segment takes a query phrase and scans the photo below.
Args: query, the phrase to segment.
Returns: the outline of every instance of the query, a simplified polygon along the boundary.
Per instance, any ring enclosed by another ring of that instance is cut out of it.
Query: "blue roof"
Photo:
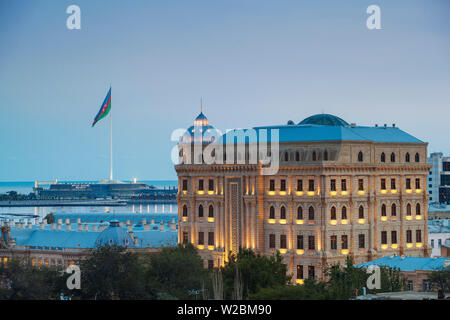
[[[101,246],[110,245],[114,245],[126,247],[134,247],[133,240],[128,232],[125,228],[119,226],[119,220],[111,220],[109,227],[102,231],[98,236],[96,240],[96,245]]]
[[[426,270],[430,271],[444,268],[444,261],[450,261],[450,258],[436,257],[438,258],[416,257],[410,257],[406,256],[402,258],[401,256],[387,256],[377,259],[361,264],[354,266],[361,268],[367,268],[372,265],[382,266],[399,269],[401,271],[405,271]]]
[[[300,122],[299,125],[312,124],[318,125],[337,126],[350,126],[347,122],[340,118],[336,116],[328,114],[316,114],[305,119]]]

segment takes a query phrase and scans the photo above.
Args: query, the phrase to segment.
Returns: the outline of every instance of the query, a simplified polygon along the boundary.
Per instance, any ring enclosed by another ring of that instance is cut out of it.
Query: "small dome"
[[[346,127],[350,125],[347,122],[340,118],[336,116],[328,114],[317,114],[304,119],[304,120],[299,123],[299,125],[314,125],[335,126],[342,126]]]
[[[188,128],[187,130],[180,139],[179,143],[190,143],[195,142],[206,143],[208,144],[214,141],[217,136],[220,136],[220,132],[212,126],[210,125],[209,121],[205,115],[201,112],[194,121],[194,125]]]
[[[124,247],[134,247],[133,241],[130,235],[124,228],[120,227],[118,220],[112,220],[107,228],[103,231],[100,234],[97,238],[96,243],[97,246],[112,246],[114,245]]]

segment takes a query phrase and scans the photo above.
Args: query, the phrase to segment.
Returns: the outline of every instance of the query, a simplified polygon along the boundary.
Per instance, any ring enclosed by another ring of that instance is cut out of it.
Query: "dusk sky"
[[[450,156],[449,130],[450,118],[450,1],[444,0],[274,1],[251,0],[107,1],[99,0],[43,1],[1,0],[0,5],[0,181],[63,180],[101,180],[109,177],[109,116],[90,128],[111,83],[114,138],[114,174],[117,179],[129,180],[135,177],[139,180],[176,179],[176,174],[169,155],[175,143],[170,139],[173,129],[189,127],[200,110],[200,98],[204,101],[204,112],[212,124],[220,130],[286,123],[289,119],[298,122],[310,115],[323,112],[333,114],[358,125],[393,124],[429,144],[428,152],[440,151]],[[381,7],[381,30],[370,30],[366,27],[367,7],[373,3]],[[73,3],[81,8],[81,30],[68,30],[66,8]]]

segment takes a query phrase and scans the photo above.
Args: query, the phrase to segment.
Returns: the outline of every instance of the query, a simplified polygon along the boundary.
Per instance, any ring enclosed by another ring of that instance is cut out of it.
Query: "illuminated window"
[[[297,219],[299,220],[303,220],[303,210],[301,206],[300,205],[297,209]]]
[[[364,189],[364,183],[363,179],[358,179],[358,189],[359,191],[363,191]]]
[[[332,191],[336,191],[336,181],[335,179],[331,179],[330,184],[330,190]]]
[[[183,238],[183,243],[188,243],[188,232],[184,231],[183,232],[183,236],[182,240]]]
[[[297,265],[297,277],[295,278],[299,279],[303,279],[304,275],[303,269],[303,265]]]
[[[348,236],[346,235],[342,235],[341,238],[341,249],[348,249]]]

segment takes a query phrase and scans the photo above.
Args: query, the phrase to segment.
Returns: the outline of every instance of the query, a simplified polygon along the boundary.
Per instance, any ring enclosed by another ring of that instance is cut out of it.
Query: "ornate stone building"
[[[324,114],[314,115],[297,124],[289,121],[287,125],[252,128],[257,134],[264,130],[271,132],[278,131],[280,149],[266,154],[272,159],[279,158],[279,170],[273,175],[264,174],[263,162],[250,162],[249,149],[253,142],[251,138],[240,142],[245,145],[245,152],[231,154],[238,163],[206,163],[204,155],[196,156],[194,150],[194,141],[200,142],[200,149],[209,151],[208,146],[213,144],[225,146],[225,133],[221,140],[207,134],[214,130],[202,112],[179,142],[180,163],[175,166],[179,181],[178,205],[179,215],[179,242],[190,242],[197,247],[207,266],[222,265],[228,258],[230,252],[236,253],[240,247],[253,249],[267,255],[280,251],[297,284],[309,277],[322,278],[326,264],[343,263],[349,255],[356,264],[389,255],[428,256],[427,239],[427,204],[426,179],[430,166],[427,162],[427,143],[421,141],[396,127],[380,126],[369,127],[350,124],[335,116]],[[217,152],[213,150],[211,157],[225,159],[229,150]],[[269,143],[273,151],[275,139]]]

